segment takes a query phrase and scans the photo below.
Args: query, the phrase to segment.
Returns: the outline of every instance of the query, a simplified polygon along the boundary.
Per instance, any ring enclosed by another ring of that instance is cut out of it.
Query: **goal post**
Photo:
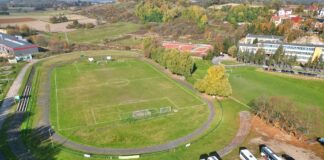
[[[164,107],[160,108],[160,114],[164,114],[172,112],[172,107],[170,106],[166,106],[168,107]]]

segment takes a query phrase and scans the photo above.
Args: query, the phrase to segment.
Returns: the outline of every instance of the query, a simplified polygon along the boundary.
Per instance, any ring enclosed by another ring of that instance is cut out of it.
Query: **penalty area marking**
[[[201,99],[201,98],[196,95],[193,93],[189,91],[179,84],[174,80],[172,79],[164,73],[161,72],[163,71],[160,71],[156,68],[150,64],[149,64],[146,62],[144,62],[144,63],[154,70],[159,74],[163,76],[162,77],[166,78],[167,80],[174,84],[178,87],[180,88],[188,94],[192,96],[201,102],[204,103]]]

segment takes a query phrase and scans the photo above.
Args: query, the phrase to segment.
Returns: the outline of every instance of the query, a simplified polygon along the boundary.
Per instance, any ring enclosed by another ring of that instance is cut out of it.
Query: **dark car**
[[[324,145],[324,137],[321,137],[317,138],[317,141],[322,145]]]
[[[296,160],[294,158],[286,154],[283,154],[282,157],[286,160]]]

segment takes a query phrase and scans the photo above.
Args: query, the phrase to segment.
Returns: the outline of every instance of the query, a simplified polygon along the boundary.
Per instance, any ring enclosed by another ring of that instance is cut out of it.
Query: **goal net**
[[[166,107],[160,108],[160,114],[170,113],[172,111],[172,107],[170,106]]]
[[[144,118],[151,117],[152,114],[150,110],[146,109],[145,110],[141,110],[135,111],[133,112],[132,117],[136,119],[140,119]]]

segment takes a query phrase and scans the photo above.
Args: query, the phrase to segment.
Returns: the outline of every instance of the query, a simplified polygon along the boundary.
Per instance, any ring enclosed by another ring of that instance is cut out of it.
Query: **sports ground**
[[[99,64],[95,62],[89,63],[86,58],[81,58],[70,63],[63,65],[54,68],[51,75],[51,122],[53,127],[57,132],[73,141],[83,144],[100,147],[126,148],[135,147],[141,147],[160,144],[186,135],[194,131],[198,128],[208,119],[209,111],[204,101],[194,93],[180,85],[165,75],[149,64],[141,60],[130,58],[118,58],[114,61],[107,62],[102,60]],[[95,57],[95,59],[102,59],[102,57]]]

